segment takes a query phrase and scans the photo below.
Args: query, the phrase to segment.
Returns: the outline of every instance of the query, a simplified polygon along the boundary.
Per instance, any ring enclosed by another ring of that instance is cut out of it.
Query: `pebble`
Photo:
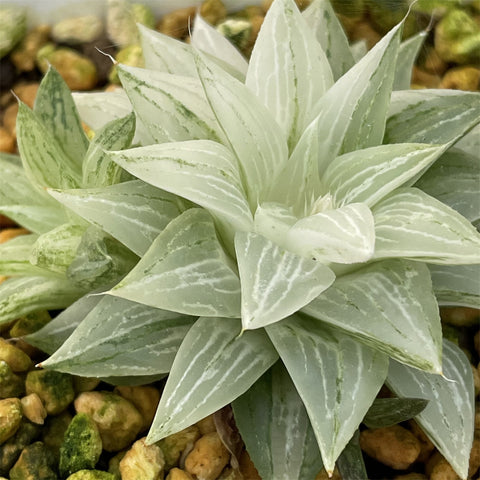
[[[435,452],[432,456],[428,461],[425,468],[426,473],[430,480],[461,480],[454,470],[444,457],[438,452]]]
[[[144,60],[141,46],[137,44],[127,46],[118,51],[115,57],[116,62],[126,65],[136,67],[144,67]],[[112,68],[108,77],[109,82],[116,84],[121,84],[117,72],[116,63]]]
[[[439,88],[452,89],[468,91],[476,91],[480,89],[480,68],[469,66],[462,66],[448,70],[442,79]]]
[[[330,477],[324,468],[316,475],[315,480],[342,480],[342,478],[339,471],[337,467],[335,467],[334,471],[332,476]]]
[[[179,460],[182,454],[185,450],[190,451],[198,438],[200,438],[201,434],[197,426],[193,425],[166,437],[157,442],[164,454],[166,466],[166,470],[178,465]]]
[[[78,394],[80,393],[94,390],[98,385],[100,383],[100,379],[93,377],[87,377],[73,376],[73,382],[75,393]]]
[[[10,480],[57,480],[57,475],[54,470],[54,461],[53,457],[42,442],[38,441],[38,442],[33,443],[24,448],[19,458],[10,471]]]
[[[442,307],[440,310],[441,317],[443,321],[451,325],[458,326],[473,326],[478,324],[479,318],[479,310],[477,309],[465,307]]]
[[[21,84],[15,85],[12,89],[16,96],[29,107],[33,109],[35,100],[39,87],[39,83],[30,83],[26,84]]]
[[[20,235],[23,235],[29,233],[28,230],[21,228],[12,228],[8,229],[5,229],[0,231],[0,244],[12,239]],[[6,340],[0,339],[4,342]]]
[[[189,473],[184,471],[177,468],[172,468],[169,472],[165,480],[193,480],[193,478]]]
[[[36,393],[33,393],[28,395],[21,398],[21,403],[23,414],[27,419],[36,424],[43,425],[44,421],[47,416],[47,412],[40,398]]]
[[[0,360],[0,399],[3,399],[13,397],[18,397],[24,393],[24,383],[23,379],[19,376],[13,373],[7,362]]]
[[[21,401],[17,398],[9,398],[0,400],[0,445],[16,433],[20,426],[23,415],[22,414]]]
[[[376,429],[368,429],[361,432],[360,437],[360,444],[361,448],[366,454],[384,464],[389,466],[394,469],[401,470],[408,468],[419,456],[421,449],[420,442],[410,431],[398,425]]]
[[[395,475],[394,480],[428,480],[428,477],[420,473],[414,472],[408,474],[396,476]]]
[[[1,127],[0,128],[0,152],[13,153],[15,152],[15,139],[5,128]]]
[[[65,43],[70,45],[74,45],[91,42],[98,38],[102,32],[103,28],[103,24],[99,17],[95,15],[85,15],[85,16],[65,18],[53,26],[51,33],[52,38],[58,43]]]
[[[196,423],[196,425],[198,428],[201,435],[204,435],[208,433],[217,432],[214,420],[214,416],[215,415],[211,414],[206,417],[205,417]]]
[[[114,475],[110,473],[102,471],[96,470],[81,470],[69,476],[66,480],[116,480]]]
[[[187,7],[185,8],[177,9],[170,13],[163,16],[158,23],[156,27],[157,31],[174,38],[181,39],[185,38],[188,34],[189,24],[192,24],[196,14],[196,7]]]
[[[60,415],[52,416],[48,416],[45,422],[45,424],[41,431],[41,438],[43,442],[54,455],[58,461],[60,454],[60,448],[63,442],[64,435],[72,419],[72,415],[67,411],[63,411]]]
[[[146,480],[158,480],[163,477],[163,473],[165,462],[162,450],[156,444],[148,445],[145,444],[146,436],[136,441],[121,460],[119,466],[122,480],[135,480],[139,479]]]
[[[15,6],[4,6],[6,5],[0,7],[0,58],[2,58],[12,50],[24,36],[26,32],[26,8]]]
[[[221,0],[206,0],[201,4],[199,13],[202,18],[211,25],[215,25],[225,19],[227,14],[227,10],[225,6]]]
[[[29,72],[35,69],[35,62],[38,50],[48,42],[49,36],[51,31],[51,27],[47,25],[39,25],[28,32],[20,43],[11,54],[10,57],[13,63],[18,70],[22,72]]]
[[[34,332],[38,330],[44,326],[52,320],[48,312],[49,311],[38,311],[26,315],[17,320],[12,327],[9,332],[10,337],[14,338],[23,336]]]
[[[434,450],[435,446],[419,426],[414,420],[410,420],[408,423],[411,431],[420,443],[420,447],[421,449],[416,461],[421,462],[426,462]]]
[[[240,471],[245,479],[256,480],[262,480],[258,473],[247,451],[244,450],[241,455],[239,461],[239,467]]]
[[[14,139],[16,139],[16,119],[18,111],[18,104],[14,103],[7,107],[4,114],[3,119],[3,126]]]
[[[468,474],[470,478],[475,474],[480,467],[480,436],[479,438],[480,432],[474,438],[472,449],[470,454],[469,465],[469,470]]]
[[[13,372],[24,372],[30,369],[33,365],[33,363],[28,355],[27,355],[21,350],[8,342],[2,338],[0,338],[0,359],[6,362],[9,366]]]

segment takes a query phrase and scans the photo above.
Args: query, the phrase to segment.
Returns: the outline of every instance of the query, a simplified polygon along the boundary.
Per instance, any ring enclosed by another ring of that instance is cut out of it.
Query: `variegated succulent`
[[[401,398],[422,398],[430,401],[415,419],[462,478],[466,478],[473,433],[473,381],[468,361],[459,348],[442,338],[438,304],[479,306],[480,236],[471,222],[479,224],[480,208],[474,189],[478,178],[478,137],[470,132],[480,121],[480,94],[446,91],[408,91],[409,72],[422,35],[401,44],[402,23],[357,62],[328,2],[317,0],[301,15],[292,0],[276,0],[267,14],[249,63],[220,35],[198,17],[190,46],[141,27],[146,69],[118,66],[120,80],[137,117],[138,148],[109,152],[106,158],[139,179],[108,186],[47,184],[51,196],[142,258],[118,284],[100,296],[85,296],[28,339],[53,354],[42,366],[85,376],[116,377],[139,382],[170,373],[148,439],[152,443],[191,424],[231,402],[236,422],[263,479],[313,479],[323,464],[326,470],[358,468],[356,475],[363,475],[355,434],[384,383]],[[129,105],[121,94],[80,97],[80,111],[122,112]]]

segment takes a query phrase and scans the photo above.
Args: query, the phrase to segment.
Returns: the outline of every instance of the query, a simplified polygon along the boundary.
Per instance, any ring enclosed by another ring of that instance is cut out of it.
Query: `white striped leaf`
[[[50,195],[80,216],[102,229],[121,242],[139,256],[145,253],[153,241],[169,222],[177,216],[185,209],[181,200],[169,193],[158,189],[138,180],[134,180],[109,187],[60,191],[56,190],[49,190]]]
[[[233,232],[239,230],[247,230],[251,228],[252,218],[241,181],[238,163],[232,152],[221,144],[206,140],[190,141],[155,145],[111,153],[111,158],[129,172],[139,178],[157,187],[181,196],[209,210],[227,229],[233,238]]]
[[[138,264],[121,282],[108,293],[150,306],[192,315],[240,317],[240,283],[231,261],[224,252],[217,238],[212,217],[204,209],[190,209],[172,221],[157,238]]]
[[[480,150],[480,124],[478,124],[465,134],[455,145],[456,147],[469,154],[472,155],[478,159]]]
[[[401,43],[399,49],[398,56],[395,68],[395,76],[393,88],[395,90],[408,90],[411,84],[412,70],[416,59],[422,47],[427,36],[427,31],[422,31],[417,34],[409,38]]]
[[[263,480],[313,479],[320,471],[323,465],[312,427],[304,406],[289,376],[281,362],[277,362],[274,366],[252,385],[248,391],[236,399],[232,404],[236,424],[240,431],[243,440],[258,472]]]
[[[368,261],[374,253],[375,240],[374,221],[372,213],[366,205],[361,203],[355,203],[335,209],[331,209],[302,218],[291,227],[287,235],[287,240],[291,250],[305,256],[309,256],[323,262],[334,262],[347,264]]]
[[[241,283],[242,297],[241,313],[243,329],[255,329],[278,321],[297,311],[312,300],[333,283],[335,276],[329,267],[308,258],[301,257],[282,248],[261,235],[254,233],[239,232],[235,237],[235,247]]]
[[[404,142],[413,143],[451,144],[460,138],[474,126],[480,122],[480,93],[462,92],[456,92],[456,94],[431,94],[427,93],[407,96],[399,94],[398,99],[392,107],[387,123],[385,132],[384,143],[400,143]],[[408,102],[400,103],[407,97]]]
[[[480,308],[480,265],[476,264],[474,265],[429,265],[434,291],[439,305],[444,306],[461,306],[473,308]]]
[[[53,136],[59,144],[62,150],[71,160],[75,164],[80,168],[88,148],[89,143],[81,124],[80,118],[69,88],[57,70],[50,66],[39,87],[35,100],[34,111],[45,127]]]
[[[399,260],[386,260],[364,267],[354,273],[337,278],[332,286],[302,310],[306,314],[344,331],[367,345],[409,365],[436,373],[441,370],[441,341],[442,335],[437,303],[433,294],[429,272],[426,266],[418,262]]]
[[[391,398],[377,398],[369,409],[362,423],[371,429],[388,427],[411,419],[423,411],[430,401],[418,398],[403,398],[393,397]]]
[[[33,265],[58,273],[65,273],[68,267],[75,257],[82,236],[85,231],[85,227],[70,223],[66,223],[55,228],[41,235],[32,246],[30,261]]]
[[[205,91],[208,100],[220,125],[224,132],[228,142],[238,159],[240,171],[251,209],[255,210],[258,204],[264,200],[269,189],[278,173],[282,170],[288,159],[287,144],[281,129],[269,111],[260,103],[258,98],[243,84],[229,75],[219,67],[206,64],[202,57],[198,54],[196,58],[199,76]]]
[[[77,300],[56,316],[43,327],[39,330],[23,337],[29,343],[35,346],[44,352],[52,354],[63,345],[63,344],[73,332],[80,323],[98,303],[102,300],[102,296],[96,295],[85,295]]]
[[[152,443],[187,427],[231,402],[248,390],[255,381],[278,360],[278,356],[264,331],[249,331],[241,333],[241,325],[239,319],[211,318],[199,318],[186,335],[175,358],[150,431],[147,438],[147,443]]]
[[[375,232],[376,238],[374,259],[393,257],[405,257],[437,264],[459,264],[480,263],[480,235],[468,220],[449,207],[418,189],[414,188],[400,188],[374,206],[373,211],[375,222]]]
[[[429,400],[429,404],[415,419],[422,429],[461,478],[466,480],[468,473],[470,452],[472,445],[474,430],[474,406],[475,408],[473,377],[470,363],[463,352],[454,344],[445,340],[443,347],[443,376],[428,374],[393,361],[391,362],[387,379],[387,386],[399,396],[423,398]]]
[[[213,27],[206,22],[198,13],[195,18],[194,26],[191,38],[191,45],[216,59],[220,60],[238,72],[235,76],[240,79],[244,79],[248,68],[248,62],[232,43],[229,41]]]
[[[318,443],[325,469],[329,474],[333,473],[336,461],[361,422],[386,378],[388,367],[388,357],[366,346],[349,336],[308,319],[293,316],[286,320],[266,327],[267,332],[287,369],[305,406]]]
[[[150,307],[122,299],[106,296],[88,313],[75,330],[54,354],[42,363],[42,367],[77,375],[92,377],[151,375],[169,372],[178,349],[188,330],[194,322],[194,318],[179,314]]]
[[[91,142],[85,157],[83,164],[83,177],[82,186],[87,187],[98,187],[111,185],[119,182],[121,174],[121,170],[119,166],[112,162],[108,157],[106,150],[120,150],[129,147],[134,135],[135,129],[135,115],[131,113],[126,116],[119,119],[113,120],[104,126],[95,136]]]
[[[480,177],[479,159],[472,155],[457,149],[452,149],[447,152],[416,182],[415,186],[446,204],[458,212],[470,221],[475,222],[480,219],[480,197],[479,193]]]
[[[354,66],[342,77],[335,83],[321,99],[315,123],[318,134],[322,141],[320,163],[320,173],[322,174],[327,166],[337,155],[381,144],[384,135],[385,123],[393,82],[395,63],[403,24],[399,24],[390,32]]]
[[[314,0],[302,13],[309,26],[315,34],[317,40],[321,46],[330,64],[334,79],[337,80],[351,68],[355,62],[349,46],[347,37],[329,1],[321,0]]]
[[[445,147],[426,144],[417,144],[401,143],[403,144],[383,145],[369,148],[348,153],[336,158],[328,167],[323,178],[327,188],[333,196],[335,205],[343,205],[355,202],[361,202],[371,207],[385,196],[430,166],[444,151]]]
[[[292,150],[306,127],[313,120],[315,111],[313,106],[333,83],[333,78],[329,63],[325,54],[318,44],[314,34],[299,11],[293,0],[276,0],[268,10],[253,49],[246,78],[246,85],[270,111],[282,129]]]
[[[8,279],[0,284],[0,324],[7,323],[24,315],[38,310],[51,309],[60,309],[66,307],[81,296],[84,292],[74,286],[64,278],[60,278],[52,276],[48,277],[29,276],[27,277],[15,277]]]
[[[138,68],[119,65],[118,70],[119,76],[137,115],[148,129],[156,143],[197,139],[208,139],[217,140],[223,136],[205,96],[200,81],[196,78],[174,75]]]
[[[45,126],[42,119],[24,104],[19,101],[19,109],[17,117],[17,136],[18,144],[26,174],[30,181],[42,187],[65,188],[77,188],[81,183],[81,167],[68,157],[63,151],[59,142]]]
[[[264,203],[259,205],[255,213],[254,220],[254,231],[259,234],[276,243],[284,249],[288,249],[288,243],[285,241],[289,230],[294,223],[299,219],[293,215],[291,209],[284,204],[278,203]]]

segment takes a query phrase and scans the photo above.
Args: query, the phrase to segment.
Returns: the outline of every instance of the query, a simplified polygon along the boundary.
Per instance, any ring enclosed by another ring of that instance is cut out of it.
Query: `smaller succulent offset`
[[[317,0],[301,15],[292,0],[276,0],[267,14],[249,63],[218,33],[197,17],[191,45],[183,44],[141,27],[146,69],[118,66],[119,77],[137,116],[142,147],[108,153],[108,159],[151,186],[134,205],[134,182],[88,189],[57,185],[49,193],[77,214],[99,226],[142,258],[135,267],[91,308],[85,298],[63,312],[57,320],[30,338],[56,351],[42,366],[81,375],[139,377],[137,381],[170,372],[148,440],[154,443],[232,402],[238,427],[262,479],[313,479],[323,464],[329,474],[337,464],[350,467],[356,432],[384,382],[400,397],[430,400],[416,420],[460,476],[466,478],[473,435],[473,382],[469,363],[456,345],[443,341],[437,303],[478,306],[479,292],[468,280],[478,278],[480,236],[471,222],[480,219],[479,203],[471,204],[467,187],[446,197],[434,184],[450,167],[462,174],[477,161],[464,138],[461,149],[449,149],[480,122],[480,94],[443,91],[392,91],[409,88],[404,66],[411,65],[421,36],[401,44],[402,23],[396,27],[356,64],[330,4]],[[172,220],[159,228],[150,216],[161,211]],[[79,325],[63,345],[61,332]],[[120,187],[124,196],[117,195],[113,213],[112,198]]]

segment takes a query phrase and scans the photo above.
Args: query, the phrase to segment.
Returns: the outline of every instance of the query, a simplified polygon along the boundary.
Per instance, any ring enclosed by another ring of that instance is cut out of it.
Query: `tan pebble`
[[[222,442],[219,436],[216,432],[212,432],[200,437],[195,443],[194,448],[185,459],[185,470],[191,474],[203,480],[215,480],[220,474],[229,461],[230,455],[228,451]]]
[[[469,470],[468,474],[471,478],[477,471],[480,467],[480,438],[476,437],[475,436],[473,443],[469,461]]]
[[[21,399],[22,410],[25,417],[29,420],[34,423],[43,425],[44,421],[47,416],[47,412],[40,398],[35,392],[31,394],[26,396]]]
[[[18,103],[14,103],[7,107],[4,114],[3,121],[4,126],[10,134],[16,139],[16,119],[18,112]]]
[[[45,445],[55,456],[58,460],[60,448],[63,442],[64,435],[68,428],[72,420],[72,415],[67,411],[63,411],[60,415],[52,416],[47,416],[43,427],[41,427],[41,440]]]
[[[0,231],[0,244],[8,241],[18,236],[27,234],[30,232],[29,231],[23,228],[13,228],[9,229],[5,229]]]
[[[422,64],[422,68],[427,72],[431,74],[437,75],[443,75],[448,67],[448,64],[441,59],[437,52],[434,48],[430,48]]]
[[[22,412],[21,403],[18,398],[9,398],[0,400],[0,445],[15,434],[19,427],[22,419]]]
[[[51,321],[51,317],[47,310],[40,310],[26,315],[17,320],[14,325],[10,330],[10,337],[18,337],[30,334],[37,331],[43,327]]]
[[[196,424],[202,436],[208,433],[216,432],[216,427],[214,422],[214,418],[213,414],[211,414],[196,423]]]
[[[474,346],[477,353],[480,357],[480,330],[475,334],[474,339]]]
[[[15,152],[15,141],[14,137],[10,134],[8,130],[2,127],[0,127],[0,152],[13,153]]]
[[[146,480],[158,480],[163,477],[163,471],[165,463],[162,451],[156,444],[148,445],[145,444],[146,436],[134,443],[132,447],[127,452],[120,462],[119,467],[122,480],[135,480],[139,479]]]
[[[0,283],[5,282],[3,281],[7,280],[8,277],[4,276],[0,276]]]
[[[27,34],[19,45],[11,54],[10,57],[16,68],[21,71],[32,71],[35,67],[35,61],[37,52],[48,40],[51,29],[49,25],[39,25],[27,33]]]
[[[478,400],[475,405],[475,430],[479,430],[480,432],[480,403]]]
[[[1,338],[0,339],[0,359],[6,362],[9,366],[13,372],[24,372],[30,369],[33,365],[33,363],[29,357],[21,350],[10,343]]]
[[[19,99],[31,108],[33,108],[36,96],[38,91],[39,85],[38,83],[31,83],[29,84],[25,84],[14,86],[12,90]]]
[[[239,461],[239,469],[245,479],[247,478],[253,480],[262,480],[256,468],[247,451],[245,449],[241,455]]]
[[[117,386],[113,391],[129,401],[135,406],[142,416],[143,420],[142,431],[146,430],[150,427],[156,412],[157,407],[160,399],[160,393],[158,389],[152,386]]]
[[[443,321],[449,324],[456,326],[473,326],[478,324],[480,316],[480,311],[479,309],[464,307],[441,307],[440,310],[441,317]]]
[[[467,91],[477,91],[480,87],[480,69],[472,66],[466,66],[464,67],[459,67],[448,70],[442,79],[439,88],[460,90]]]
[[[412,77],[411,82],[416,85],[421,86],[425,88],[438,88],[441,81],[441,78],[437,75],[431,74],[422,70],[414,65],[412,72]]]
[[[408,423],[411,431],[419,441],[421,449],[417,459],[418,462],[426,462],[432,453],[435,448],[434,444],[431,441],[428,437],[414,420],[410,420]]]
[[[362,431],[360,435],[360,445],[363,451],[380,462],[394,469],[406,469],[416,460],[421,450],[420,443],[416,437],[408,430],[398,425],[389,427],[376,429],[370,429]]]
[[[73,381],[74,389],[77,394],[80,393],[93,390],[97,387],[101,380],[97,378],[88,377],[84,377],[74,376]]]
[[[186,428],[174,434],[168,436],[158,442],[157,443],[164,453],[166,465],[166,469],[176,466],[178,466],[179,459],[184,451],[191,451],[196,440],[200,438],[201,434],[197,426],[194,425]]]
[[[444,457],[438,452],[435,452],[426,464],[425,470],[430,480],[461,480],[454,470]]]
[[[369,49],[373,48],[374,45],[379,42],[382,37],[379,33],[372,28],[369,22],[360,21],[355,24],[351,33],[351,41],[354,42],[360,40],[366,40],[368,48]]]
[[[9,218],[5,216],[0,214],[0,229],[9,228],[15,226],[15,222]]]
[[[126,453],[126,451],[121,451],[115,455],[109,460],[108,465],[108,472],[114,475],[116,480],[121,480],[120,467],[120,461],[122,460]]]
[[[413,472],[408,474],[396,476],[395,475],[394,480],[428,480],[428,477],[423,474],[415,472]]]
[[[474,388],[475,396],[478,396],[480,392],[480,374],[479,369],[471,365],[473,375],[474,383]]]
[[[328,474],[324,468],[316,475],[315,480],[342,480],[342,478],[339,471],[338,470],[336,466],[331,477]]]
[[[91,416],[97,425],[102,439],[103,446],[106,451],[113,452],[121,450],[128,446],[136,437],[142,427],[143,421],[141,415],[132,403],[118,395],[108,392],[83,392],[74,400],[75,411],[85,413]]]
[[[189,473],[184,471],[177,468],[172,468],[169,472],[165,480],[193,480],[193,478]]]
[[[178,9],[162,17],[156,27],[158,31],[172,37],[180,39],[188,35],[189,22],[192,22],[196,14],[196,7],[188,7],[186,8]]]
[[[226,8],[221,0],[204,0],[200,7],[200,14],[203,19],[211,25],[215,25],[226,18],[227,12]]]

